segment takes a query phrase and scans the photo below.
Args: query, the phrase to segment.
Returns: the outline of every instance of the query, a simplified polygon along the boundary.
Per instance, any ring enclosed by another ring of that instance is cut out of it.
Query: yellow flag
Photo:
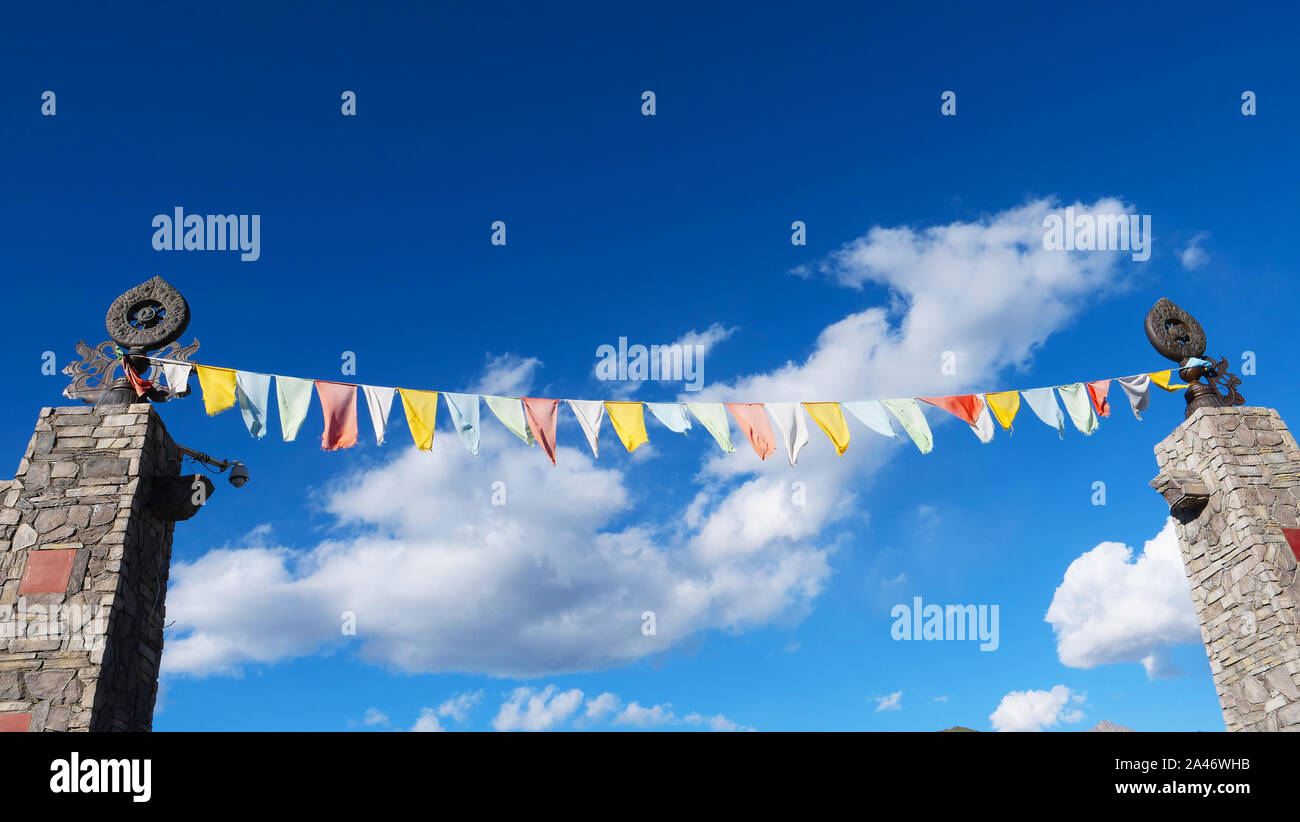
[[[1164,390],[1172,392],[1181,389],[1187,388],[1188,384],[1171,384],[1170,381],[1172,379],[1173,369],[1159,372],[1152,372],[1148,374],[1152,382]]]
[[[618,436],[629,453],[648,441],[644,420],[644,407],[642,402],[618,402],[606,401],[605,406],[611,422]]]
[[[436,415],[438,404],[438,392],[405,389],[399,388],[407,421],[418,450],[431,450],[433,440]]]
[[[211,416],[234,406],[236,402],[236,370],[208,366],[196,365],[206,411]]]
[[[1013,390],[984,395],[986,400],[995,417],[1004,430],[1010,431],[1014,419],[1018,412],[1020,405],[1020,395],[1018,391]]]
[[[850,432],[838,402],[803,402],[803,406],[812,418],[831,440],[840,456],[846,451],[850,441]]]

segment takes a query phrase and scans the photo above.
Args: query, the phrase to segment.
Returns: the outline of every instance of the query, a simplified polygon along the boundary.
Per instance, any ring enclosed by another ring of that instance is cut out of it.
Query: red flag
[[[920,400],[949,412],[971,425],[975,425],[982,409],[978,396],[972,394],[943,397],[919,397]]]
[[[358,427],[356,405],[356,385],[317,380],[315,384],[323,410],[325,429],[322,435],[322,450],[336,450],[355,446],[358,440]]]
[[[1110,407],[1107,396],[1111,381],[1110,379],[1091,382],[1086,384],[1087,390],[1095,410],[1100,417],[1108,417],[1110,414]]]
[[[126,376],[130,384],[138,397],[144,396],[146,392],[150,390],[154,387],[151,381],[143,379],[135,370],[127,357],[123,357],[121,363]]]
[[[527,421],[535,439],[539,442],[550,460],[555,466],[556,432],[559,399],[522,398]]]
[[[749,440],[756,453],[763,459],[774,452],[776,439],[761,403],[725,403],[727,407]]]

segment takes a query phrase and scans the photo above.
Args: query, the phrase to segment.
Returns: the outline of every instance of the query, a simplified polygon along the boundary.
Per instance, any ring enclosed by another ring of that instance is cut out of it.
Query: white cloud
[[[1209,260],[1209,254],[1199,244],[1209,237],[1209,233],[1201,232],[1194,235],[1180,254],[1180,260],[1183,267],[1190,271],[1199,269],[1205,266]]]
[[[606,692],[586,702],[586,717],[591,720],[598,721],[619,709],[622,701],[614,694]]]
[[[1071,562],[1045,616],[1056,634],[1058,657],[1065,666],[1088,669],[1099,665],[1127,662],[1141,662],[1151,679],[1175,674],[1168,660],[1168,648],[1175,644],[1200,642],[1200,632],[1183,566],[1173,518],[1169,518],[1160,532],[1145,544],[1135,562],[1132,548],[1117,542],[1103,542]]]
[[[471,711],[477,706],[484,696],[483,691],[457,693],[437,707],[437,713],[438,717],[449,717],[457,722],[462,723],[466,722]]]
[[[876,712],[901,709],[901,698],[904,693],[900,690],[892,693],[884,697],[875,698],[877,703]]]
[[[613,723],[617,725],[630,725],[643,728],[669,724],[675,721],[671,705],[655,705],[649,708],[642,707],[635,700],[614,718]]]
[[[737,723],[720,714],[712,716],[703,716],[697,713],[692,713],[683,718],[683,722],[690,725],[707,725],[711,731],[720,732],[754,731],[754,728]]]
[[[431,708],[423,708],[416,722],[411,729],[412,732],[442,732],[446,730],[441,724],[435,710]]]
[[[526,678],[616,666],[664,651],[702,630],[738,631],[807,614],[829,578],[835,545],[828,526],[863,513],[854,492],[904,444],[854,428],[853,445],[842,460],[824,439],[815,439],[792,470],[781,456],[760,463],[742,441],[731,457],[712,449],[696,479],[698,495],[677,515],[627,523],[634,485],[622,468],[598,468],[581,438],[559,448],[557,468],[510,436],[485,413],[480,458],[469,457],[453,435],[440,430],[432,454],[407,449],[391,461],[352,476],[318,500],[339,527],[335,535],[303,550],[289,550],[262,533],[257,544],[213,550],[194,561],[173,563],[167,615],[176,622],[167,639],[163,668],[169,673],[210,674],[335,649],[349,642],[362,659],[412,672],[462,672]],[[882,285],[893,295],[891,308],[870,307],[823,328],[809,357],[693,394],[687,399],[911,396],[987,388],[1001,369],[1019,365],[1049,336],[1118,279],[1119,254],[1050,252],[1042,249],[1042,215],[1058,206],[1043,199],[978,221],[923,229],[877,228],[832,256],[823,269],[846,286]],[[521,394],[540,362],[505,354],[491,361],[476,390]],[[339,613],[355,612],[359,631],[354,641],[339,638]],[[790,505],[789,482],[796,472],[807,488],[804,506]],[[642,636],[640,614],[656,611],[658,634]],[[956,376],[940,373],[942,353],[958,352]],[[492,484],[507,482],[508,505],[491,505]],[[715,326],[700,334],[712,344],[731,331]],[[1094,212],[1123,208],[1115,200],[1082,207]]]
[[[389,723],[389,717],[384,713],[378,709],[373,707],[366,710],[362,723],[367,726],[386,725]]]
[[[1040,731],[1060,723],[1077,723],[1084,718],[1083,710],[1067,707],[1071,704],[1082,704],[1085,694],[1072,694],[1070,689],[1063,685],[1058,685],[1049,690],[1013,691],[1004,696],[996,709],[989,717],[994,731]]]
[[[583,691],[576,689],[561,692],[552,684],[539,691],[528,687],[517,688],[501,706],[491,725],[498,731],[541,731],[553,729],[568,719],[582,705]]]

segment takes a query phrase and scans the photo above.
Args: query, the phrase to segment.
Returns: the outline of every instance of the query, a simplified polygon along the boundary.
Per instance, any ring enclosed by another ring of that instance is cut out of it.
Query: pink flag
[[[1088,393],[1094,407],[1099,417],[1108,417],[1110,414],[1110,407],[1107,396],[1111,381],[1110,379],[1091,382],[1086,384]]]
[[[534,437],[541,445],[553,464],[555,464],[556,432],[559,399],[522,398],[522,402],[529,427]]]
[[[322,450],[335,450],[355,446],[358,440],[358,427],[356,405],[356,385],[317,380],[315,384],[323,410],[325,429],[322,435]]]
[[[763,459],[775,452],[776,438],[761,403],[725,403],[727,407],[749,440],[756,453]]]

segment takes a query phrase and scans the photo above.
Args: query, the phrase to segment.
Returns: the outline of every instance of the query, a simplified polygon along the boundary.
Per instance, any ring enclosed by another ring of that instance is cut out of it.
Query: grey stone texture
[[[1300,634],[1297,623],[1300,583],[1297,579],[1297,558],[1282,529],[1300,528],[1300,448],[1276,411],[1264,407],[1200,408],[1154,449],[1161,474],[1152,483],[1158,488],[1199,486],[1189,495],[1163,491],[1167,500],[1175,497],[1192,502],[1174,512],[1183,560],[1227,731],[1300,731]]]
[[[0,713],[33,713],[29,731],[148,731],[152,727],[165,620],[165,599],[174,523],[157,517],[148,505],[154,481],[179,475],[181,454],[150,404],[43,408],[14,480],[0,481]],[[29,553],[52,549],[78,549],[66,594],[18,594]]]

